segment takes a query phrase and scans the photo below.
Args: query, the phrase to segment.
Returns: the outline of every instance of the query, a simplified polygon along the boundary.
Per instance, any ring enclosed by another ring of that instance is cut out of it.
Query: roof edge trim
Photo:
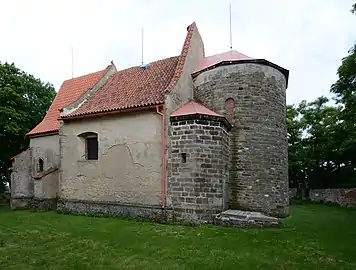
[[[284,68],[265,59],[245,59],[241,60],[235,60],[221,61],[213,65],[198,71],[192,73],[191,76],[194,78],[204,72],[215,68],[216,67],[234,64],[253,63],[265,65],[269,66],[276,69],[282,73],[285,77],[286,81],[286,89],[288,86],[289,74],[289,70],[288,70]]]
[[[54,135],[58,135],[59,133],[59,129],[54,129],[56,130],[50,130],[43,132],[35,133],[27,135],[25,135],[29,138],[42,137]]]
[[[140,111],[151,110],[156,109],[157,106],[164,105],[164,102],[160,102],[156,104],[150,104],[142,106],[133,107],[122,109],[110,110],[98,112],[94,112],[85,114],[76,115],[72,115],[65,117],[65,116],[60,118],[59,120],[68,121],[80,119],[89,118],[97,118],[109,115],[113,115],[123,113],[135,112]]]

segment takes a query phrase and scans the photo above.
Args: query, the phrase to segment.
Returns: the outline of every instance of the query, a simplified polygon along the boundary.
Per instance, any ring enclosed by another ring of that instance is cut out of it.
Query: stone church
[[[128,215],[154,219],[175,220],[199,223],[226,221],[239,224],[273,222],[289,214],[286,109],[286,93],[289,71],[267,60],[253,58],[233,50],[212,56],[205,56],[204,44],[195,23],[189,25],[180,55],[118,71],[112,61],[104,70],[64,81],[43,120],[26,135],[30,138],[30,147],[12,159],[11,193],[11,205],[12,209],[25,208],[55,209],[66,212],[97,213],[113,215]]]

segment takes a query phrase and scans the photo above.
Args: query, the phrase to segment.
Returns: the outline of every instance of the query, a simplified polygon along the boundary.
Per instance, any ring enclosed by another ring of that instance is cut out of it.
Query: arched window
[[[38,172],[43,172],[44,168],[44,162],[42,158],[40,158],[39,157],[37,166],[38,168],[37,167]]]
[[[88,160],[98,160],[98,137],[96,133],[92,132],[86,132],[79,135],[79,137],[81,137],[84,139],[85,143],[85,158]]]
[[[226,118],[231,122],[233,120],[234,116],[234,107],[235,105],[234,100],[233,98],[229,98],[225,101],[226,113]]]

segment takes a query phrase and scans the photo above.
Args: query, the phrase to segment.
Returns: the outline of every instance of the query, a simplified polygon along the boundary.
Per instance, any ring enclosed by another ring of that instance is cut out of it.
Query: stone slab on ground
[[[259,212],[255,212],[238,210],[229,209],[225,211],[220,213],[215,216],[215,222],[220,225],[223,225],[239,227],[275,227],[279,225],[279,219],[277,218],[266,215]]]

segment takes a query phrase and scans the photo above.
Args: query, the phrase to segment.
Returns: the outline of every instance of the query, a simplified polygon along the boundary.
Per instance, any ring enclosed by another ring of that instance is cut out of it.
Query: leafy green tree
[[[324,97],[320,97],[308,104],[305,100],[296,106],[287,106],[287,113],[288,132],[289,146],[289,172],[290,186],[299,188],[299,191],[305,190],[308,195],[308,189],[313,188],[329,188],[338,187],[355,186],[355,172],[350,157],[346,154],[344,144],[348,131],[345,126],[345,122],[341,119],[343,108],[342,106],[332,106],[328,105],[329,100]],[[300,192],[298,196],[304,196]]]
[[[4,188],[5,184],[9,179],[9,159],[22,151],[28,147],[28,141],[25,137],[25,134],[41,121],[56,94],[55,90],[51,84],[42,82],[41,80],[34,77],[17,68],[14,64],[0,63],[0,193]]]

